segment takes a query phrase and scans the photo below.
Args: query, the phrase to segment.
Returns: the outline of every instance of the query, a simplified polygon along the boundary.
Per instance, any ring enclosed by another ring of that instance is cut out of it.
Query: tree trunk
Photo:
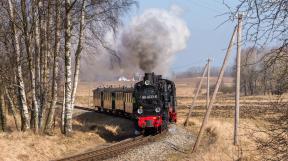
[[[55,113],[55,109],[57,100],[57,90],[58,86],[57,86],[58,68],[58,58],[60,47],[60,15],[59,2],[60,1],[56,0],[55,10],[56,14],[55,25],[55,43],[54,47],[53,64],[52,87],[51,92],[52,90],[51,97],[52,99],[50,105],[50,109],[48,115],[48,117],[46,123],[46,127],[45,132],[50,134],[52,131],[53,122]]]
[[[71,67],[71,22],[71,12],[70,8],[71,4],[70,0],[65,0],[65,9],[66,13],[65,26],[65,121],[64,130],[66,135],[71,135],[72,129],[72,118],[73,110],[71,106],[72,86],[72,81],[71,76],[72,78]]]
[[[24,131],[29,129],[30,128],[29,121],[29,114],[26,100],[25,87],[22,74],[22,69],[20,59],[20,52],[19,41],[18,36],[16,31],[16,27],[14,23],[15,18],[14,15],[14,8],[12,3],[11,0],[8,0],[9,10],[9,14],[11,22],[12,35],[13,35],[12,39],[15,49],[15,53],[17,68],[17,78],[18,92],[19,106],[21,110],[22,120],[22,130]]]
[[[79,35],[78,44],[77,49],[75,55],[75,64],[74,79],[72,91],[71,106],[72,110],[74,107],[75,97],[78,84],[79,80],[80,66],[81,55],[85,38],[84,33],[85,15],[85,0],[83,0],[81,10],[80,24]]]
[[[16,108],[10,95],[8,92],[7,88],[5,88],[5,92],[8,103],[8,106],[10,110],[12,113],[14,120],[15,126],[18,131],[20,130],[19,127],[17,119]]]
[[[65,99],[66,95],[65,94],[65,85],[64,83],[63,96],[63,101],[61,115],[61,131],[64,135],[65,131],[65,112],[66,114],[65,105],[65,101],[66,103]]]
[[[35,23],[34,32],[34,41],[35,51],[34,49],[35,55],[34,63],[35,65],[35,76],[36,92],[37,100],[39,108],[40,108],[41,89],[40,79],[41,75],[40,70],[40,32],[40,25],[39,27],[40,20],[38,19],[39,9],[39,1],[37,1],[35,0],[32,8],[33,16],[33,22]]]
[[[39,14],[40,28],[40,35],[41,33],[40,40],[40,79],[40,99],[39,118],[39,126],[43,125],[42,124],[42,119],[44,111],[45,105],[45,99],[46,91],[45,87],[46,83],[46,75],[45,77],[46,71],[45,63],[46,59],[46,29],[47,31],[45,23],[46,20],[44,15],[45,12],[44,7],[43,0],[40,0],[39,3],[39,8],[40,12],[37,14]]]
[[[4,132],[6,131],[6,111],[4,99],[4,93],[1,89],[0,91],[0,133],[1,131]]]
[[[32,106],[35,108],[33,109],[34,117],[33,119],[34,123],[35,133],[38,133],[38,121],[39,105],[36,96],[36,87],[35,74],[31,51],[30,50],[30,41],[28,27],[28,22],[26,10],[26,0],[21,0],[21,7],[22,15],[23,21],[22,19],[24,31],[24,39],[26,50],[26,51],[28,58],[28,64],[29,68],[31,85],[32,97]]]

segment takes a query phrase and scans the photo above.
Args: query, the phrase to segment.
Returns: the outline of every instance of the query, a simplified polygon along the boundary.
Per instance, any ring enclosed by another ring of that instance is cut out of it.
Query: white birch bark
[[[34,59],[35,67],[35,71],[36,89],[37,101],[40,102],[41,95],[40,86],[41,86],[40,81],[41,74],[40,71],[40,32],[40,27],[39,22],[40,24],[38,17],[39,9],[38,11],[39,6],[39,2],[36,0],[33,1],[34,5],[32,8],[33,16],[33,20],[35,24],[35,32],[34,41],[35,50],[34,48],[35,54],[35,61]]]
[[[26,0],[21,0],[21,5],[22,19],[24,31],[24,36],[26,51],[28,58],[28,64],[29,68],[31,85],[32,97],[32,102],[34,109],[34,120],[33,118],[34,124],[35,132],[38,133],[38,121],[39,105],[36,96],[36,84],[34,67],[32,58],[32,54],[30,48],[30,41],[28,27],[28,22],[26,10]]]
[[[43,42],[44,40],[44,49],[45,49],[42,54],[44,54],[43,59],[43,85],[42,90],[43,88],[42,95],[42,104],[41,116],[39,124],[40,124],[40,128],[45,129],[45,125],[47,117],[45,117],[49,111],[47,111],[48,103],[48,97],[49,99],[48,90],[48,74],[49,76],[48,64],[50,56],[50,38],[51,30],[50,26],[51,22],[51,0],[47,0],[47,5],[48,3],[45,19],[45,36]]]
[[[22,74],[22,69],[20,61],[20,51],[18,33],[17,35],[16,27],[14,23],[15,18],[14,15],[14,8],[12,3],[11,0],[8,0],[9,10],[9,14],[11,22],[12,33],[13,37],[12,38],[15,49],[15,53],[17,68],[17,80],[18,90],[19,106],[21,110],[21,114],[23,119],[22,122],[22,130],[25,131],[29,129],[30,128],[29,121],[29,114],[26,100],[25,87]]]
[[[7,88],[5,88],[5,92],[8,103],[8,108],[9,106],[10,110],[12,113],[14,120],[15,126],[18,131],[20,130],[19,127],[17,119],[16,108],[12,99],[9,93],[8,92]]]
[[[46,27],[45,22],[44,9],[43,0],[39,0],[38,6],[39,12],[38,11],[39,16],[40,26],[40,63],[40,99],[39,118],[39,126],[43,125],[42,124],[41,121],[42,121],[43,113],[43,111],[45,104],[44,105],[45,99],[45,76],[45,68],[46,44],[45,46],[46,38]]]
[[[71,106],[73,110],[74,107],[75,97],[78,84],[79,80],[80,66],[81,55],[85,38],[84,32],[85,18],[85,0],[83,0],[81,10],[80,24],[79,31],[79,36],[77,49],[75,55],[75,64],[74,79],[72,91]]]
[[[69,0],[65,0],[65,9],[66,13],[65,24],[65,123],[64,130],[66,135],[70,135],[72,131],[72,118],[73,110],[71,106],[72,86],[72,79],[71,65],[72,67],[71,58],[71,9],[70,11],[71,1]]]
[[[53,58],[53,62],[52,83],[52,87],[51,92],[52,90],[51,96],[52,100],[51,101],[49,113],[48,112],[48,117],[46,123],[46,133],[51,133],[52,129],[55,112],[55,110],[57,99],[57,90],[58,86],[57,84],[58,66],[58,58],[60,47],[60,12],[59,5],[60,5],[58,0],[56,0],[55,9],[56,14],[55,25],[55,41]]]

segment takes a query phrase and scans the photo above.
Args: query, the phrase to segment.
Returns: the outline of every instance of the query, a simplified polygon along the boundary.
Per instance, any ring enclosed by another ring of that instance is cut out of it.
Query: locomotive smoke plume
[[[131,24],[126,28],[121,33],[117,43],[117,52],[121,59],[121,67],[125,73],[138,71],[141,70],[145,72],[155,72],[159,74],[167,75],[170,68],[171,63],[174,57],[177,53],[185,48],[190,34],[189,30],[185,22],[180,19],[178,14],[180,9],[174,6],[171,11],[167,11],[158,9],[152,9],[146,10],[143,14],[139,16],[134,18]]]
[[[182,10],[177,6],[172,6],[169,11],[158,9],[151,9],[147,10],[141,15],[133,18],[132,22],[128,26],[120,28],[116,37],[113,36],[113,32],[107,33],[104,41],[109,48],[111,48],[120,59],[117,58],[106,49],[98,45],[96,49],[86,45],[85,52],[88,54],[84,54],[81,61],[81,81],[108,80],[114,80],[120,76],[130,76],[138,72],[144,71],[145,72],[156,72],[157,74],[161,74],[165,76],[169,76],[169,69],[175,55],[186,47],[186,44],[190,35],[189,29],[183,20],[181,20],[179,16]],[[93,41],[93,37],[89,37],[91,40],[91,44],[95,44],[98,40]],[[87,34],[88,36],[93,34]]]

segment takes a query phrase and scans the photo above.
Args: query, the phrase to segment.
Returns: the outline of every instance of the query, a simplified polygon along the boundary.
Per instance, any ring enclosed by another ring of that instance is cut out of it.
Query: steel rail
[[[132,138],[127,139],[111,145],[86,152],[78,154],[72,156],[68,156],[63,158],[57,159],[54,161],[87,161],[87,160],[91,161],[102,160],[114,157],[125,152],[126,151],[145,144],[156,141],[156,140],[160,139],[165,135],[166,135],[168,130],[163,131],[163,132],[153,136],[151,135],[146,136],[142,135]],[[84,107],[78,106],[74,106],[75,108],[88,111],[96,111],[96,110]]]

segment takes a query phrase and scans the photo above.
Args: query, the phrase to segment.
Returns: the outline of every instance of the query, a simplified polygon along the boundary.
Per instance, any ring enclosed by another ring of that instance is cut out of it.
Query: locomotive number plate
[[[157,98],[157,95],[144,95],[140,98],[145,99],[153,99]]]

